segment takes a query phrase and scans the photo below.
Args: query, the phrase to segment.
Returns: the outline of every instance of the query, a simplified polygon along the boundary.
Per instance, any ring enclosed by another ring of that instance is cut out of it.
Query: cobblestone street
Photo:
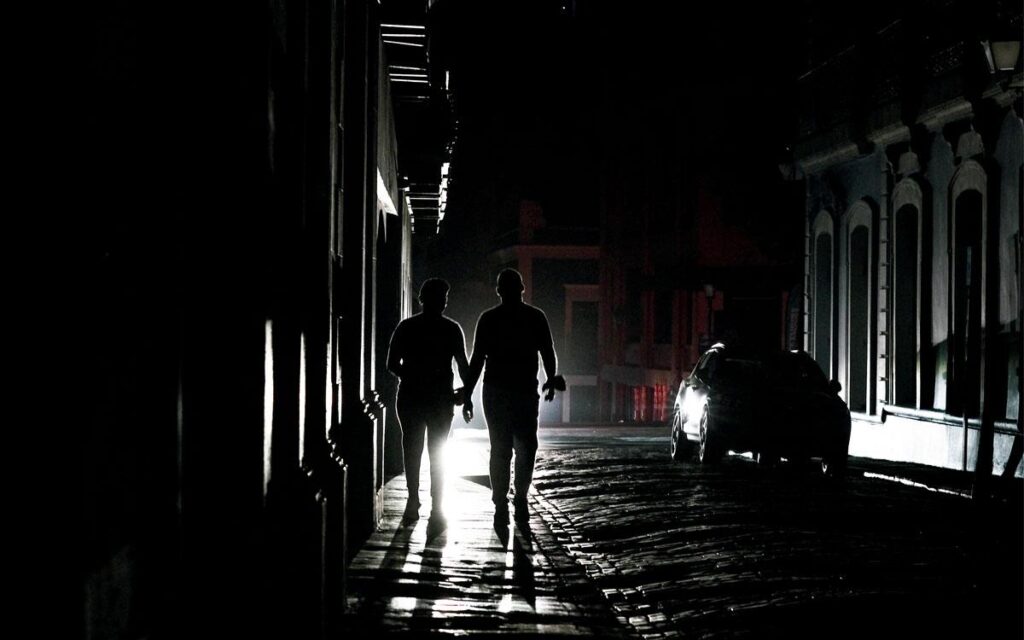
[[[709,469],[694,463],[670,464],[665,443],[629,447],[549,448],[539,456],[535,484],[541,514],[565,548],[604,593],[616,613],[644,637],[818,637],[862,635],[872,637],[951,637],[954,633],[989,630],[1005,637],[1021,637],[1021,507],[1017,498],[983,509],[963,497],[877,479],[853,463],[848,480],[837,484],[810,470],[785,465],[767,470],[737,456]]]
[[[449,479],[449,498],[446,502],[447,528],[434,529],[426,517],[411,523],[400,522],[406,494],[405,482],[401,476],[388,483],[384,523],[354,559],[349,569],[351,576],[345,630],[361,638],[373,633],[419,637],[427,635],[512,638],[557,637],[630,638],[629,624],[618,621],[579,565],[562,551],[559,543],[536,514],[538,504],[534,500],[530,526],[493,527],[490,493],[484,485],[486,476]]]
[[[1014,479],[985,507],[969,499],[971,477],[958,471],[854,458],[845,481],[826,480],[817,470],[784,463],[768,470],[736,455],[713,467],[670,463],[663,428],[600,427],[541,430],[541,451],[530,499],[530,527],[494,530],[486,476],[486,432],[459,431],[449,447],[448,527],[432,533],[425,517],[408,527],[399,522],[406,493],[401,476],[387,483],[384,524],[356,556],[350,568],[348,629],[410,636],[523,637],[774,638],[847,637],[895,638],[946,637],[983,631],[1002,637],[1020,637],[1022,616],[1021,482]]]

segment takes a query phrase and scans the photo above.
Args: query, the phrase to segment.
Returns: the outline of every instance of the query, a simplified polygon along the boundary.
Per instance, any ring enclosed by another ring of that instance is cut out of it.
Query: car
[[[839,394],[841,387],[837,381],[828,379],[814,360],[803,351],[733,349],[719,342],[702,354],[691,374],[681,381],[672,411],[670,452],[673,460],[683,461],[694,455],[701,464],[712,464],[729,452],[751,452],[758,463],[770,466],[785,458],[791,461],[820,459],[822,471],[828,476],[841,476],[846,470],[851,426],[849,408]]]

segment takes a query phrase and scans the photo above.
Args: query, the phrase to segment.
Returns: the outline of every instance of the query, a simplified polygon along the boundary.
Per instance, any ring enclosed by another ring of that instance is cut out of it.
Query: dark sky
[[[799,3],[762,3],[737,7],[733,3],[629,2],[522,0],[507,3],[443,0],[435,37],[443,44],[433,64],[450,69],[458,127],[447,213],[439,236],[427,250],[426,268],[443,275],[464,274],[466,264],[480,264],[496,232],[511,226],[519,199],[536,200],[543,206],[549,224],[564,226],[596,225],[602,171],[611,162],[637,156],[632,144],[646,140],[643,162],[658,163],[663,156],[682,156],[691,167],[755,189],[766,180],[777,179],[777,159],[795,127],[795,77],[806,63],[807,45],[800,35],[807,16]]]

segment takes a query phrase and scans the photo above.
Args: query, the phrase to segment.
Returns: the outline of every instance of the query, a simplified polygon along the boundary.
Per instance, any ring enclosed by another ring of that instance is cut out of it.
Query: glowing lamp
[[[982,42],[989,69],[992,74],[998,71],[1011,71],[1016,67],[1018,58],[1020,56],[1021,44],[1020,40],[994,41],[987,40]]]

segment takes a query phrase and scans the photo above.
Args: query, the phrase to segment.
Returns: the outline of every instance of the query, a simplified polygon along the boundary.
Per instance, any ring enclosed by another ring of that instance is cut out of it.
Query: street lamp
[[[982,44],[988,65],[989,71],[994,74],[998,71],[1011,71],[1015,69],[1020,54],[1021,44],[1020,40],[993,41],[991,40],[984,40]]]

